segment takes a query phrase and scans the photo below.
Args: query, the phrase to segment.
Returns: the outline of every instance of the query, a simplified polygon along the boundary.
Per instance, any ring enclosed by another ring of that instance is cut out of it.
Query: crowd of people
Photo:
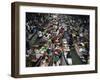
[[[41,13],[26,13],[26,66],[29,67],[46,66],[53,66],[68,65],[72,65],[73,63],[71,54],[75,54],[70,52],[74,49],[75,49],[77,53],[76,55],[78,55],[83,65],[84,64],[88,64],[89,62],[89,16],[87,15],[75,15],[59,14]]]

